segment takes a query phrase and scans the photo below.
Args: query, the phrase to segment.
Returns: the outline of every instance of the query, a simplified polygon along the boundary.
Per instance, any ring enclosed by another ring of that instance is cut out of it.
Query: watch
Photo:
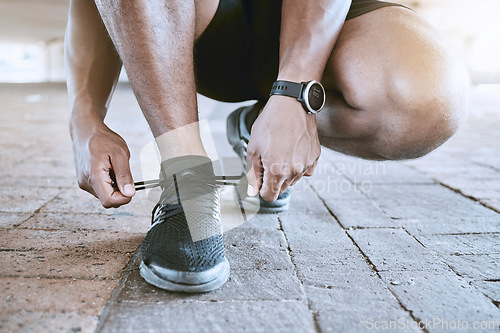
[[[326,93],[320,82],[313,81],[297,83],[288,81],[279,80],[274,83],[271,90],[270,95],[281,95],[296,98],[302,105],[305,111],[310,114],[315,114],[321,111],[324,106],[326,99]]]

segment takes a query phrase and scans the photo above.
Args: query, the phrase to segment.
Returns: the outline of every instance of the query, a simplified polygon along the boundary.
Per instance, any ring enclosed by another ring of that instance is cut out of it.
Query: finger
[[[294,177],[289,186],[289,187],[293,186],[306,174],[307,170],[304,171],[296,176],[297,177]],[[283,191],[284,193],[284,190]]]
[[[316,160],[313,164],[313,165],[306,169],[306,171],[304,175],[305,176],[309,177],[313,175],[318,162],[318,160]]]
[[[282,184],[280,189],[279,194],[280,195],[286,191],[286,190],[292,186],[293,186],[293,179],[292,181],[288,180],[285,180]]]
[[[118,188],[122,195],[126,197],[133,197],[136,193],[132,176],[130,169],[128,155],[120,154],[115,154],[111,156],[111,166],[115,176],[115,180]]]
[[[282,176],[274,174],[266,169],[264,169],[263,182],[262,187],[260,193],[261,197],[270,202],[275,201],[279,194],[282,185],[286,178]]]
[[[250,162],[249,167],[250,167],[247,173],[248,184],[248,188],[247,193],[250,196],[254,196],[258,194],[260,190],[262,185],[263,169],[262,164],[260,158],[256,159],[251,159],[247,162]]]
[[[111,168],[110,165],[103,165],[95,171],[92,175],[90,179],[90,184],[94,190],[97,196],[104,208],[118,207],[129,202],[130,202],[131,198],[122,195],[120,191],[113,187],[113,182],[110,176],[110,172]]]

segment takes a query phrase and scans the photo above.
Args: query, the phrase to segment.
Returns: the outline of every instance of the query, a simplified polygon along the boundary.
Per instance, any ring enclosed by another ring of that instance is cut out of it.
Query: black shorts
[[[248,100],[266,100],[273,82],[277,79],[279,56],[279,41],[281,18],[281,0],[220,0],[219,6],[215,15],[208,27],[195,44],[195,72],[198,92],[206,96],[217,100],[229,102],[236,102]],[[347,20],[351,19],[382,7],[391,6],[402,6],[398,4],[373,0],[353,0],[347,16]]]

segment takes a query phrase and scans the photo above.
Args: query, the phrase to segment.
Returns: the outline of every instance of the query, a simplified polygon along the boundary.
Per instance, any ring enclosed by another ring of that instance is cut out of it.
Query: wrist
[[[285,80],[279,80],[274,82],[270,93],[271,96],[276,95],[284,96],[295,99],[301,104],[305,112],[309,114],[314,114],[320,112],[325,105],[326,95],[324,87],[317,81],[313,80],[305,82],[296,82]]]
[[[70,134],[73,142],[75,142],[88,139],[91,135],[97,131],[99,127],[106,126],[102,118],[95,112],[90,109],[84,108],[73,108],[70,116],[69,123]]]
[[[277,80],[282,80],[296,82],[305,82],[314,80],[317,81],[321,81],[325,65],[321,64],[318,64],[316,60],[303,54],[290,55],[291,56],[285,55],[280,59],[280,63]]]
[[[316,114],[310,114],[304,111],[303,107],[299,101],[295,99],[286,96],[276,95],[272,95],[268,100],[268,105],[275,105],[280,107],[273,107],[268,109],[272,112],[275,110],[279,112],[286,111],[286,116],[294,120],[301,119],[309,125],[312,123],[316,124]],[[268,108],[264,107],[263,112]],[[284,116],[281,113],[280,117]]]
[[[286,69],[280,70],[277,77],[277,81],[283,80],[284,81],[288,81],[300,83],[301,82],[316,81],[320,82],[322,74],[317,74],[316,72],[309,69],[301,69],[295,68],[293,69]]]

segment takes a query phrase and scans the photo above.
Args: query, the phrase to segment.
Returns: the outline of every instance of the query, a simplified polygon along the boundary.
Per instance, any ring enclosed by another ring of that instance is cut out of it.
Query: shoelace
[[[136,182],[134,184],[136,190],[142,190],[159,187],[166,182],[175,182],[175,175],[170,177],[166,177],[161,179],[148,180]],[[245,174],[242,174],[238,176],[214,176],[209,180],[215,180],[215,184],[221,186],[228,185],[235,186],[239,186],[239,181],[245,177]]]
[[[177,187],[178,177],[174,176],[159,179],[142,181],[134,183],[136,190],[142,190],[159,187],[164,189],[159,201],[152,210],[152,225],[155,220],[165,219],[183,213],[183,208],[181,202],[186,198],[181,198]],[[182,182],[193,182],[198,181],[207,186],[213,187],[220,186],[229,185],[237,187],[240,183],[239,181],[245,176],[244,174],[237,176],[219,176],[205,177],[198,175],[188,174],[183,176]],[[202,187],[195,185],[191,187],[190,197],[204,194]],[[246,222],[246,216],[241,198],[238,191],[236,191],[239,205],[245,222]],[[201,207],[205,209],[215,209],[215,202],[210,202],[211,206],[206,204]],[[176,193],[175,197],[172,193]]]

